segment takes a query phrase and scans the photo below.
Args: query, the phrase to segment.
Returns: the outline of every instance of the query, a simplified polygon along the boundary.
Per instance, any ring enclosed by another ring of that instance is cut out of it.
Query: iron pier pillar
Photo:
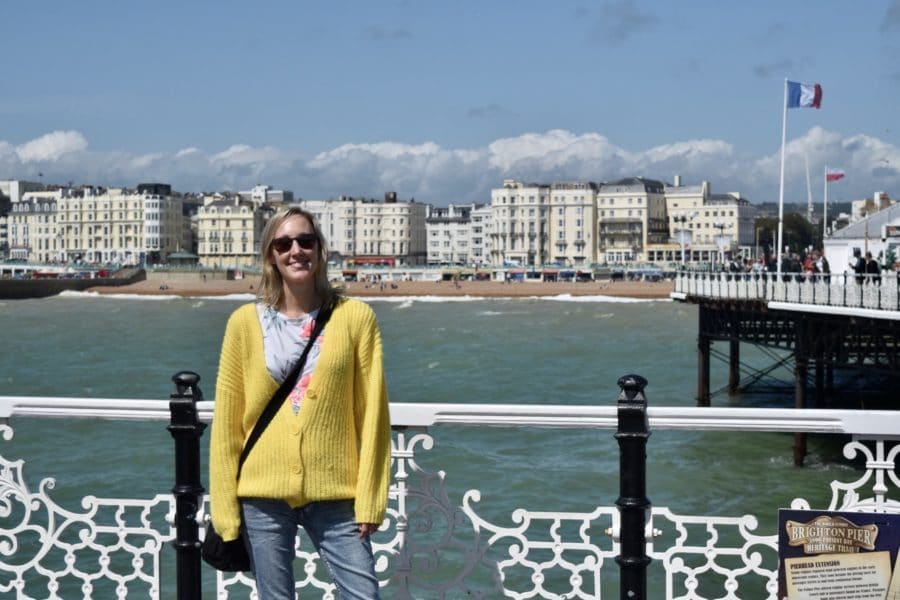
[[[698,336],[698,364],[697,397],[697,406],[706,407],[710,406],[710,362],[711,340],[707,335],[700,333]]]
[[[809,325],[806,320],[802,318],[796,321],[795,344],[795,408],[802,409],[807,407],[807,382],[809,357],[808,352],[808,329]],[[807,437],[805,433],[798,432],[794,434],[795,440],[793,449],[794,465],[803,466],[807,450]]]
[[[734,394],[738,391],[740,384],[740,340],[736,335],[729,340],[730,349],[729,356],[729,376],[728,389],[730,394]]]

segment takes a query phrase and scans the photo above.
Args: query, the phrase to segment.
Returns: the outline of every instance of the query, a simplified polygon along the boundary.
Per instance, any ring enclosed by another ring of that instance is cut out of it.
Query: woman
[[[293,567],[297,526],[304,527],[330,572],[341,598],[373,599],[379,597],[369,536],[384,519],[389,482],[390,428],[380,333],[373,311],[362,301],[341,297],[328,282],[325,241],[312,215],[295,207],[274,216],[265,227],[261,242],[263,272],[256,303],[244,305],[230,315],[220,357],[210,449],[211,514],[214,527],[225,541],[236,539],[242,527],[245,531],[260,600],[295,599]],[[236,474],[241,449],[255,422],[307,343],[314,343],[297,384],[249,454],[237,479]],[[315,318],[324,305],[334,308],[321,336],[310,342]]]

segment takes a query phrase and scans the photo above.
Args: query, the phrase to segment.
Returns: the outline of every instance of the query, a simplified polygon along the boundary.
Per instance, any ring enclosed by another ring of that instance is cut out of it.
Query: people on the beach
[[[325,240],[312,215],[295,207],[274,216],[265,227],[260,245],[263,271],[256,302],[239,307],[229,319],[223,342],[217,381],[210,450],[211,518],[223,541],[234,540],[244,530],[260,600],[295,599],[294,563],[297,528],[302,525],[328,568],[341,598],[379,598],[379,590],[370,538],[384,519],[388,494],[391,438],[381,336],[372,308],[360,301],[345,297],[328,282]],[[249,432],[307,344],[313,344],[296,384],[248,456],[238,476],[238,459]],[[330,309],[332,313],[322,333],[312,340],[317,317]]]

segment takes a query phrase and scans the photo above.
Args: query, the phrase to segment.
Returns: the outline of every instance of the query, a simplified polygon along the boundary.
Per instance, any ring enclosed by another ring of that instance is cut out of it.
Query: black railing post
[[[648,382],[642,376],[632,374],[621,377],[618,381],[620,392],[617,402],[618,414],[618,427],[615,436],[620,446],[620,495],[616,502],[620,516],[620,554],[615,559],[620,568],[620,600],[646,600],[646,570],[650,560],[646,553],[646,528],[651,504],[646,495],[646,446],[649,435],[646,398],[643,391]]]
[[[202,393],[198,385],[201,376],[193,372],[183,370],[172,377],[177,391],[170,396],[170,423],[168,429],[175,441],[175,485],[172,490],[175,498],[175,523],[176,533],[174,545],[176,552],[176,579],[178,600],[201,600],[201,563],[198,525],[196,516],[201,504],[204,491],[200,477],[200,440],[206,425],[199,422],[196,402],[202,400]]]

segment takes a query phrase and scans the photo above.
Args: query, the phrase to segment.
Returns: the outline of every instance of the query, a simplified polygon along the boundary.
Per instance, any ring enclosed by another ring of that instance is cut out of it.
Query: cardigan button
[[[291,425],[291,434],[294,435],[299,435],[301,432],[301,428],[299,424],[295,423]]]
[[[301,465],[299,463],[295,463],[291,466],[293,473],[297,474],[301,473],[302,469]]]
[[[316,399],[316,394],[315,390],[308,389],[305,394],[306,398],[312,399]]]

